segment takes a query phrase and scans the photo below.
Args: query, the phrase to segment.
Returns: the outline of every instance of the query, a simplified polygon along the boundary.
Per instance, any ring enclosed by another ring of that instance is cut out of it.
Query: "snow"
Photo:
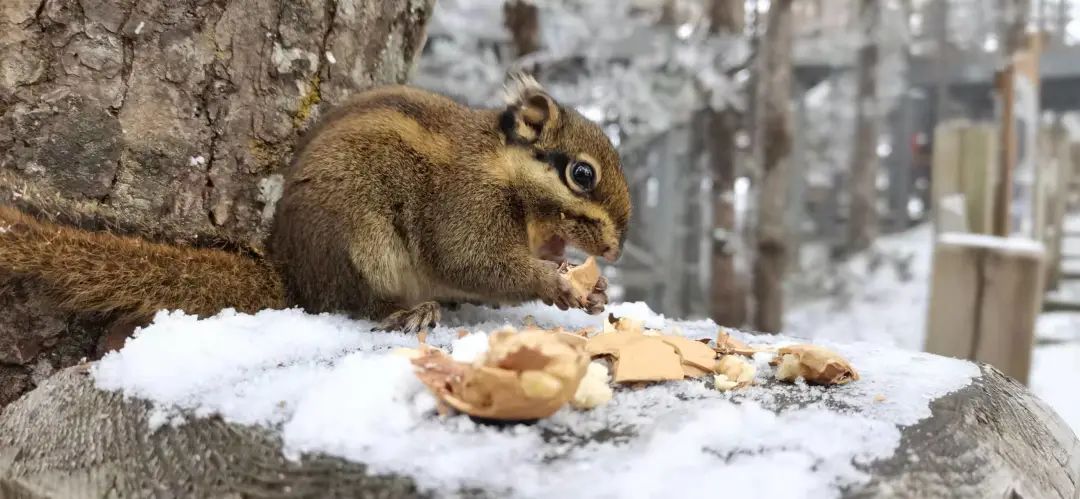
[[[294,460],[307,453],[323,453],[367,464],[373,473],[394,473],[412,477],[422,489],[443,496],[473,486],[511,497],[647,497],[698,493],[710,484],[723,483],[726,492],[736,496],[837,497],[842,487],[866,482],[865,464],[891,456],[900,443],[900,429],[930,415],[929,402],[969,383],[980,371],[971,363],[867,344],[823,343],[844,355],[860,370],[861,381],[828,389],[801,384],[751,388],[734,392],[719,392],[698,381],[675,382],[638,389],[618,389],[611,403],[588,412],[567,408],[534,425],[498,428],[480,425],[463,416],[440,418],[434,414],[434,399],[415,378],[407,361],[390,353],[394,348],[416,346],[415,336],[370,331],[373,324],[332,315],[310,315],[297,310],[267,311],[251,315],[227,311],[202,321],[179,312],[161,312],[119,351],[106,355],[91,371],[98,387],[152,402],[148,425],[157,430],[216,415],[229,422],[266,428],[281,436],[284,455]],[[453,355],[467,359],[483,349],[482,332],[532,319],[541,326],[600,327],[605,317],[531,304],[497,310],[465,306],[428,335],[428,343],[450,347]],[[651,312],[643,303],[611,305],[610,313],[642,320],[650,327],[674,328],[691,337],[714,337],[718,328],[709,321],[671,321]],[[772,377],[767,354],[755,357],[759,383]],[[795,340],[783,336],[752,338],[735,331],[734,336],[760,343],[789,343]],[[462,326],[474,333],[458,339]]]
[[[1036,331],[1036,339],[1040,341],[1053,342],[1080,342],[1080,314],[1072,312],[1049,312],[1042,314],[1038,317]]]
[[[939,240],[950,245],[991,248],[1020,253],[1028,253],[1041,254],[1045,251],[1042,243],[1031,239],[1016,237],[1010,237],[1006,238],[980,234],[968,233],[942,233]]]
[[[932,229],[927,223],[908,231],[879,238],[876,250],[859,255],[838,266],[822,262],[806,262],[806,269],[793,285],[798,287],[792,292],[804,295],[826,291],[825,296],[794,304],[785,317],[785,332],[796,337],[852,342],[861,341],[913,350],[921,350],[924,342],[932,253]]]
[[[479,359],[488,351],[489,341],[487,334],[482,332],[477,332],[465,336],[455,341],[451,344],[451,356],[455,361],[462,362],[473,362]]]
[[[1077,341],[1075,328],[1073,342],[1042,345],[1038,346],[1033,350],[1032,367],[1029,377],[1030,389],[1055,410],[1077,435],[1080,435],[1080,396],[1077,395],[1076,380],[1080,370],[1080,342]]]
[[[1039,315],[1036,331],[1036,346],[1033,353],[1029,382],[1031,390],[1057,412],[1076,434],[1080,437],[1080,399],[1077,395],[1075,381],[1080,375],[1080,314],[1073,312],[1049,312]],[[1058,289],[1051,293],[1058,298],[1071,301],[1080,300],[1080,287],[1075,280],[1062,280]],[[1063,255],[1074,255],[1080,252],[1080,239],[1066,235],[1063,241]],[[1075,231],[1080,222],[1080,215],[1074,213],[1065,216],[1065,231]],[[1069,271],[1069,260],[1065,260],[1063,271]]]

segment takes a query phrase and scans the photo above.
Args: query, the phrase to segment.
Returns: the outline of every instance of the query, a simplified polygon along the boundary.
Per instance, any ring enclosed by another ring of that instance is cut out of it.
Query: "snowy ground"
[[[796,304],[786,317],[786,332],[790,335],[818,340],[863,341],[921,351],[924,341],[932,246],[932,231],[929,225],[922,225],[906,232],[881,238],[878,242],[878,258],[861,255],[834,269],[813,260],[807,268],[820,269],[804,277],[799,289],[820,288],[822,297]],[[1037,344],[1033,353],[1030,387],[1032,391],[1050,405],[1080,436],[1080,397],[1075,387],[1075,380],[1080,378],[1080,313],[1053,312],[1041,314],[1037,324]],[[1080,282],[1063,283],[1058,294],[1080,300]],[[1065,239],[1065,253],[1080,254],[1080,238]],[[1080,230],[1080,215],[1072,215],[1066,225]],[[1065,265],[1077,267],[1080,259]],[[910,265],[902,263],[910,257]]]
[[[841,265],[829,265],[824,254],[803,262],[803,267],[809,270],[799,277],[799,294],[819,293],[820,298],[793,304],[785,318],[785,333],[796,337],[830,339],[836,341],[862,341],[915,350],[921,349],[925,335],[925,325],[931,258],[931,228],[926,224],[903,233],[880,238],[874,256],[868,254],[860,255]]]
[[[535,425],[499,429],[478,425],[463,416],[441,419],[433,414],[434,401],[403,359],[387,353],[396,346],[416,346],[415,336],[369,332],[371,324],[328,315],[312,316],[288,309],[251,315],[228,313],[200,321],[182,314],[159,314],[154,323],[141,331],[118,352],[109,354],[93,368],[97,386],[152,401],[151,425],[158,428],[216,414],[233,423],[263,426],[281,434],[285,455],[293,459],[307,452],[320,452],[367,463],[373,471],[411,475],[423,489],[444,493],[474,486],[516,497],[629,497],[690,496],[718,483],[733,497],[836,497],[842,487],[867,481],[862,465],[892,455],[900,441],[900,429],[930,415],[929,402],[969,383],[979,370],[971,363],[872,345],[823,343],[839,351],[860,370],[860,381],[827,389],[796,385],[754,387],[738,392],[717,392],[700,381],[674,382],[636,390],[619,389],[611,403],[586,413],[568,408]],[[428,342],[454,348],[459,327],[488,332],[507,323],[520,325],[529,314],[542,326],[597,327],[604,318],[534,305],[496,311],[466,307],[430,335]],[[620,304],[609,308],[613,314],[645,320],[648,327],[674,327],[692,338],[715,337],[716,327],[710,322],[670,322],[639,304]],[[758,354],[758,382],[773,377],[765,356]],[[768,342],[789,342],[790,338],[777,336]]]

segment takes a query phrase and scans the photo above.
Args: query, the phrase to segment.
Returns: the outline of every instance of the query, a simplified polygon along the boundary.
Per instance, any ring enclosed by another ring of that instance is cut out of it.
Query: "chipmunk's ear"
[[[532,76],[519,72],[509,74],[505,89],[505,100],[507,106],[501,118],[501,127],[509,143],[532,144],[539,140],[544,131],[551,128],[559,118],[559,107],[553,99]]]

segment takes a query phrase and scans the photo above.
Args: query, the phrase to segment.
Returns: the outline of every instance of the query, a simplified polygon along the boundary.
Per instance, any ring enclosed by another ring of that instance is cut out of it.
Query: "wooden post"
[[[995,83],[1000,96],[1000,115],[1001,137],[1000,180],[995,196],[994,235],[1005,237],[1010,233],[1010,209],[1012,194],[1013,173],[1015,161],[1016,139],[1014,130],[1015,126],[1013,115],[1013,77],[1014,69],[1011,65],[999,74]]]
[[[969,227],[972,232],[980,234],[993,234],[993,215],[995,192],[998,176],[996,165],[999,151],[997,134],[998,126],[986,124],[973,124],[962,131],[962,149],[960,169],[960,192],[964,193]]]
[[[1040,37],[1030,36],[1026,47],[1010,54],[1005,68],[997,74],[998,108],[1002,147],[1000,152],[999,175],[1000,181],[994,197],[994,235],[1005,237],[1014,234],[1033,236],[1034,223],[1031,216],[1034,206],[1030,191],[1033,186],[1034,173],[1035,133],[1038,111]],[[1014,201],[1020,204],[1014,207]]]
[[[1046,244],[1048,240],[1049,218],[1051,217],[1050,206],[1054,188],[1052,184],[1056,176],[1056,165],[1054,161],[1054,144],[1051,131],[1042,125],[1035,130],[1037,147],[1036,156],[1033,162],[1036,166],[1033,172],[1030,193],[1032,204],[1031,218],[1032,222],[1031,237]]]
[[[942,218],[943,212],[939,209],[942,205],[943,199],[960,191],[959,165],[961,158],[962,147],[961,134],[963,128],[969,124],[966,120],[952,120],[940,123],[934,129],[932,165],[931,172],[932,177],[931,186],[931,204],[934,211],[935,227],[935,232],[941,232],[943,224]]]
[[[967,221],[968,219],[965,196],[961,193],[953,193],[942,196],[935,205],[935,227],[938,232],[957,232],[966,233],[971,232]]]
[[[1069,151],[1070,151],[1071,167],[1069,174],[1067,199],[1066,204],[1066,211],[1070,211],[1077,208],[1077,204],[1080,199],[1080,171],[1080,148],[1080,142],[1075,142],[1070,144]]]
[[[1036,319],[1042,305],[1044,248],[1039,241],[971,234],[943,233],[935,243],[925,350],[930,353],[985,362],[994,366],[1022,383],[1027,383]]]
[[[955,206],[945,206],[946,199],[955,202],[957,194],[963,198],[964,227],[974,233],[993,234],[995,189],[997,185],[997,159],[998,153],[997,126],[971,123],[965,120],[954,120],[939,125],[935,131],[932,182],[936,232],[952,231],[958,226],[953,219],[947,225],[941,218],[956,215]]]
[[[1044,194],[1046,217],[1045,216],[1044,243],[1047,247],[1046,290],[1056,289],[1061,279],[1062,249],[1064,235],[1064,220],[1066,212],[1073,165],[1072,153],[1068,133],[1060,122],[1045,131],[1047,139],[1045,152],[1040,170],[1041,184],[1045,190]]]

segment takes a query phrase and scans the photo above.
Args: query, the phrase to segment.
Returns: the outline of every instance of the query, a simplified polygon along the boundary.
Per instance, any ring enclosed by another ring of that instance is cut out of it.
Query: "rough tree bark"
[[[503,7],[504,25],[510,33],[514,43],[516,57],[522,57],[540,49],[540,42],[539,8],[527,0],[507,0]]]
[[[791,59],[793,32],[792,0],[779,0],[771,3],[767,16],[766,26],[758,57],[757,119],[756,124],[755,156],[761,167],[757,197],[756,253],[753,268],[753,293],[755,302],[753,324],[758,331],[776,333],[782,329],[783,309],[783,276],[787,263],[787,238],[784,220],[790,172],[790,155],[792,147],[792,113],[791,108],[792,66]]]
[[[91,379],[78,367],[63,371],[0,414],[0,497],[22,498],[143,497],[235,497],[242,491],[244,497],[423,497],[407,477],[368,474],[363,464],[317,455],[305,455],[299,463],[283,458],[280,439],[266,430],[226,423],[219,418],[195,418],[178,427],[166,425],[154,432],[149,429],[147,403],[95,389]],[[845,490],[843,497],[946,497],[969,498],[1002,497],[1074,498],[1080,489],[1080,442],[1060,417],[1027,390],[992,367],[984,366],[982,375],[970,385],[931,403],[932,416],[913,426],[902,428],[900,445],[891,458],[860,466],[871,478],[867,484]],[[785,386],[765,386],[793,408],[807,403],[802,396],[786,397]],[[467,497],[503,497],[503,493],[470,489]],[[416,456],[420,459],[434,459],[438,456]],[[589,445],[585,440],[569,445]]]
[[[288,162],[296,138],[326,106],[335,104],[357,90],[377,84],[404,81],[425,40],[424,27],[434,0],[235,0],[227,3],[201,0],[4,0],[0,5],[0,199],[80,225],[138,233],[154,239],[197,244],[229,245],[258,253],[282,189],[278,170]],[[94,334],[108,318],[59,316],[33,298],[33,283],[0,277],[0,407],[45,375],[34,376],[94,354]]]
[[[745,326],[747,312],[746,293],[745,285],[736,273],[733,243],[736,237],[736,229],[734,185],[736,177],[736,164],[737,156],[736,135],[739,129],[740,113],[731,107],[710,113],[707,132],[710,140],[706,140],[712,172],[713,208],[713,245],[711,261],[710,315],[717,324],[732,327]],[[743,0],[712,0],[710,8],[710,30],[714,35],[729,36],[739,36],[743,34],[745,13]]]
[[[860,0],[859,10],[862,44],[858,51],[858,70],[855,109],[855,129],[850,171],[850,193],[848,239],[848,251],[855,252],[868,248],[873,242],[878,232],[877,193],[875,182],[879,163],[876,150],[882,111],[879,107],[877,77],[879,58],[879,48],[876,40],[881,18],[881,2],[877,0]]]

